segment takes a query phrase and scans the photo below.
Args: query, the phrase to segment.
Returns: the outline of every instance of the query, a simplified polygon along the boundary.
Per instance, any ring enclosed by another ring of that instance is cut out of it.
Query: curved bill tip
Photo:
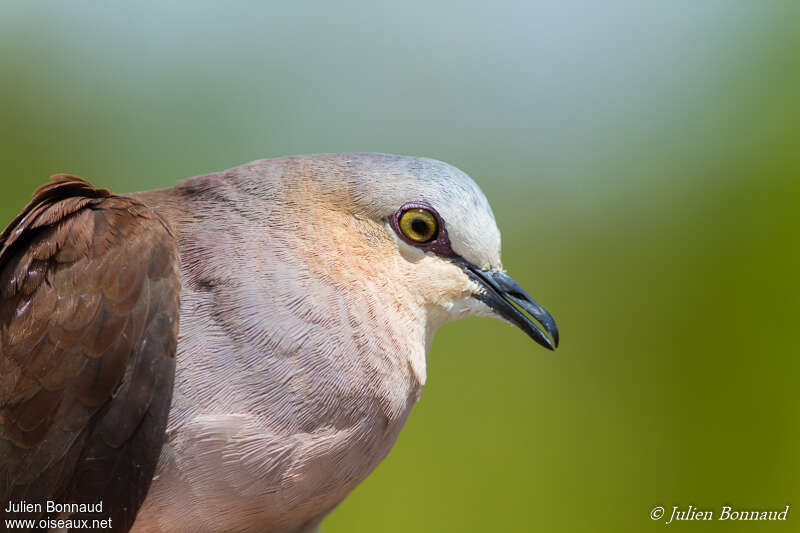
[[[531,315],[541,324],[552,339],[552,345],[551,349],[557,348],[559,344],[559,332],[555,321],[550,313],[545,310],[542,306],[529,297],[524,299],[511,295],[506,296],[525,311]]]
[[[483,270],[465,261],[460,264],[470,276],[486,290],[474,296],[479,299],[493,309],[496,313],[521,329],[540,345],[553,351],[559,344],[559,333],[554,317],[527,294],[507,273],[493,270]]]

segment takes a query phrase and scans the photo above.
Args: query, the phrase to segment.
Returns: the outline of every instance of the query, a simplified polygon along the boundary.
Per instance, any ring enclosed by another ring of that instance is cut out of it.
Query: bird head
[[[326,234],[332,251],[328,256],[339,262],[338,271],[359,272],[348,281],[373,279],[375,283],[401,283],[405,291],[414,296],[433,326],[469,315],[495,316],[517,326],[542,346],[552,350],[558,345],[559,336],[555,321],[549,313],[528,295],[502,268],[500,235],[491,207],[481,190],[469,176],[451,165],[431,159],[378,154],[335,154],[291,158],[283,168],[283,175],[291,178],[282,185],[294,191],[295,205],[314,205],[315,214],[302,218],[318,226],[311,231],[315,236]],[[318,256],[310,262],[325,262],[325,276],[336,270],[324,257]]]

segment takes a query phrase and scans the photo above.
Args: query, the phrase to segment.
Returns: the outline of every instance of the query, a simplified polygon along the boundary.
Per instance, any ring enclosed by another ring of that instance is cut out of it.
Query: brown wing
[[[74,176],[59,175],[37,192],[34,199],[0,236],[0,502],[2,515],[8,501],[44,504],[48,500],[60,503],[103,503],[102,513],[82,516],[91,520],[111,518],[114,531],[128,531],[147,493],[162,446],[173,386],[178,323],[180,284],[176,243],[166,223],[146,206],[130,198],[118,196]],[[47,513],[25,512],[4,518],[41,519]]]

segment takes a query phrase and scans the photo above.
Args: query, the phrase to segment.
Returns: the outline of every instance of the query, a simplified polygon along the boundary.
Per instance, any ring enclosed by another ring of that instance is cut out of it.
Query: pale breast
[[[255,276],[236,281],[216,279],[212,284],[198,284],[188,277],[184,289],[175,389],[166,443],[155,479],[133,530],[138,533],[168,531],[291,531],[324,516],[353,490],[389,452],[423,386],[409,363],[411,356],[424,358],[424,342],[401,342],[408,337],[393,329],[387,308],[371,301],[368,292],[351,297],[310,279],[303,281],[293,300],[266,285],[275,285],[274,277]],[[274,294],[288,303],[275,307]]]

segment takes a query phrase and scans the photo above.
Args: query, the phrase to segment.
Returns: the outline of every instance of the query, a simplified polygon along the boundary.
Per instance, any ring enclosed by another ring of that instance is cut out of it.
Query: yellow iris
[[[417,208],[407,210],[399,217],[399,227],[403,234],[409,239],[418,243],[426,243],[434,240],[438,233],[438,223],[436,217],[428,210]]]

